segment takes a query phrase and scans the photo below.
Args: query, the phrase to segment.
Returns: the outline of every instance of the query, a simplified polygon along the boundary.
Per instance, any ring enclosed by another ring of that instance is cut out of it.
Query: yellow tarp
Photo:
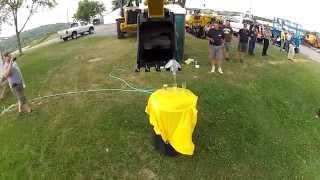
[[[191,91],[185,89],[175,88],[169,88],[166,90],[162,89],[157,91],[150,96],[147,107],[146,108],[146,112],[149,116],[150,123],[154,126],[154,130],[157,135],[161,135],[162,139],[167,143],[168,143],[178,152],[185,155],[193,155],[195,147],[194,143],[192,141],[192,136],[195,126],[197,122],[197,109],[196,109],[198,97],[194,95]]]

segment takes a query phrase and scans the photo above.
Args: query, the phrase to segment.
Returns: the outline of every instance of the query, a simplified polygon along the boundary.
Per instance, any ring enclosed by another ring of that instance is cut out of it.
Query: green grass
[[[189,89],[199,96],[199,119],[194,135],[196,150],[194,156],[169,158],[156,153],[151,144],[151,128],[144,110],[148,98],[148,94],[122,93],[117,92],[107,93],[85,94],[60,98],[54,98],[34,104],[34,113],[20,116],[15,113],[10,113],[0,117],[0,179],[173,179],[320,179],[320,120],[315,118],[315,111],[320,108],[320,77],[319,64],[305,60],[300,56],[297,63],[288,63],[285,56],[273,47],[265,59],[260,56],[261,49],[259,45],[256,57],[246,57],[246,63],[228,62],[224,64],[225,75],[221,76],[217,74],[208,74],[209,67],[207,42],[189,36],[186,41],[186,57],[195,57],[200,63],[202,68],[198,69],[184,65],[183,70],[178,76],[179,83],[186,80]],[[170,73],[142,72],[137,74],[133,72],[136,61],[136,39],[117,40],[113,37],[97,38],[86,37],[75,41],[53,45],[27,53],[19,59],[27,84],[27,94],[29,99],[40,96],[75,90],[122,87],[122,84],[107,77],[109,72],[119,67],[127,71],[114,70],[115,74],[127,80],[138,87],[148,87],[159,88],[165,83],[172,83]],[[3,103],[6,107],[15,101],[8,92],[8,97]],[[101,61],[89,62],[89,60],[101,57]]]
[[[33,47],[40,44],[53,39],[58,38],[58,35],[56,33],[53,33],[49,34],[39,39],[37,39],[27,44],[27,46],[30,47],[28,48]]]

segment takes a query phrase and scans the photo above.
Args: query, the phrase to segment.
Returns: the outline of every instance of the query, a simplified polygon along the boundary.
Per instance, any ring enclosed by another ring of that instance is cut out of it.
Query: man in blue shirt
[[[223,52],[224,39],[225,39],[223,30],[222,30],[217,22],[214,22],[213,24],[213,28],[210,29],[207,35],[209,37],[207,38],[209,41],[209,47],[210,55],[212,66],[211,71],[208,73],[214,73],[216,68],[216,64],[218,67],[218,72],[221,74],[223,74],[222,68]]]
[[[248,49],[248,44],[249,40],[250,32],[247,27],[247,24],[245,23],[244,22],[244,26],[241,30],[240,28],[239,34],[239,38],[238,53],[239,53],[238,55],[241,63],[243,63],[243,58],[246,53],[247,53]]]

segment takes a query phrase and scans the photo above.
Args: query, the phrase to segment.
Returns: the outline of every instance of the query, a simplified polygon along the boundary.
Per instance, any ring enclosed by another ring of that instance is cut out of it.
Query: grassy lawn
[[[44,37],[33,41],[28,44],[29,49],[31,47],[33,47],[40,44],[53,39],[58,38],[59,38],[57,34],[55,33],[51,33]]]
[[[0,179],[181,179],[320,179],[320,120],[315,118],[315,113],[320,107],[320,65],[298,56],[297,63],[288,63],[285,56],[273,47],[266,58],[260,56],[261,49],[259,45],[256,57],[246,57],[245,65],[234,61],[225,63],[223,76],[216,74],[208,74],[209,66],[207,45],[206,41],[188,37],[186,41],[186,56],[196,58],[201,64],[200,70],[184,64],[183,71],[178,74],[178,82],[186,81],[189,89],[199,96],[199,120],[194,135],[196,151],[194,156],[169,158],[156,153],[151,143],[151,128],[144,110],[149,94],[115,92],[86,94],[53,98],[34,104],[34,112],[30,115],[20,115],[9,113],[0,118]],[[30,99],[36,97],[75,90],[124,87],[122,83],[107,77],[110,72],[141,88],[160,88],[165,83],[171,83],[172,76],[166,72],[134,73],[136,58],[136,42],[133,38],[120,41],[112,37],[86,37],[75,41],[53,45],[27,53],[19,59],[27,84],[27,94]],[[8,91],[8,97],[0,106],[7,106],[15,101]]]

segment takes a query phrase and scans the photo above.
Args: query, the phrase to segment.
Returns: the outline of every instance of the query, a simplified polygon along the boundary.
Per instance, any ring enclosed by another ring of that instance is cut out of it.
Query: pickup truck
[[[93,24],[89,24],[82,22],[76,22],[71,24],[69,29],[65,29],[65,30],[58,31],[58,34],[62,40],[67,41],[70,39],[68,38],[75,39],[79,36],[77,35],[84,35],[85,33],[92,34],[94,33],[94,26]]]

